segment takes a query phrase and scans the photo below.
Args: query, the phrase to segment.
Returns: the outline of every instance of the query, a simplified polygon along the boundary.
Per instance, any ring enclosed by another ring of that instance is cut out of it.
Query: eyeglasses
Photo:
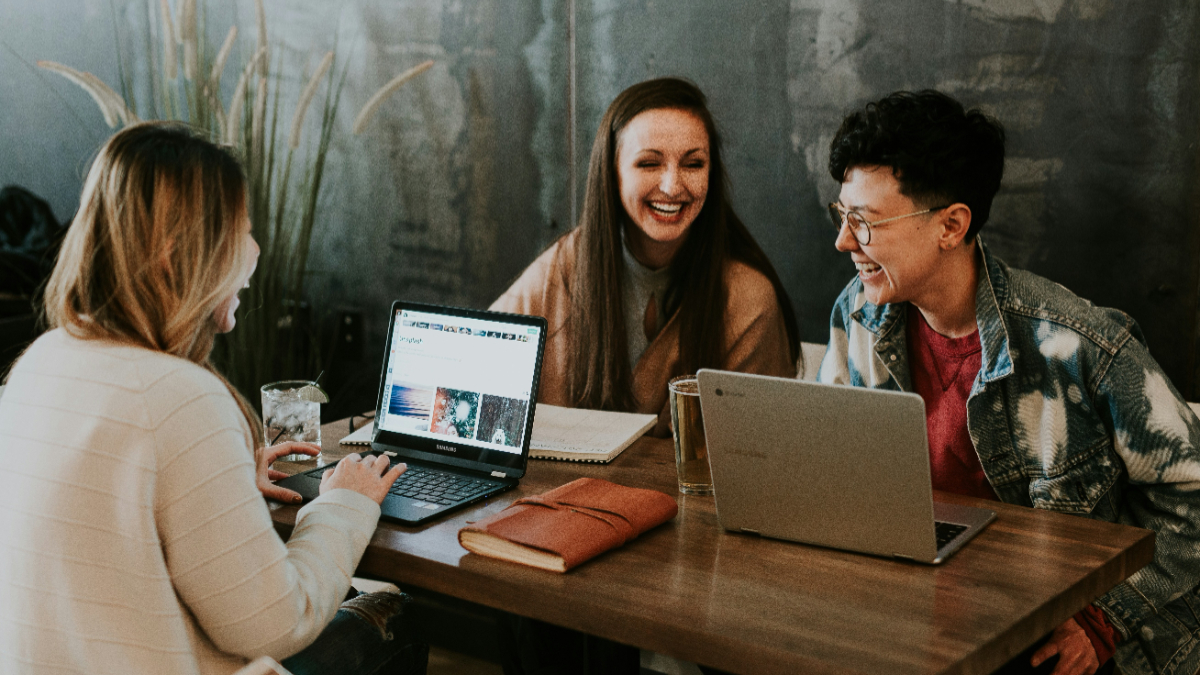
[[[828,205],[829,214],[833,224],[839,233],[843,225],[847,225],[854,236],[861,245],[869,245],[871,238],[871,228],[893,221],[926,214],[947,208],[949,205],[935,207],[916,212],[887,218],[872,222],[868,222],[857,212],[847,209],[835,202]]]

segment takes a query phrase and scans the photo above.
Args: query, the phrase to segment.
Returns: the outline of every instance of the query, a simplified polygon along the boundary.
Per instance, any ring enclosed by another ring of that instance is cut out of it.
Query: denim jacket
[[[987,478],[1002,501],[1142,527],[1156,532],[1154,561],[1096,601],[1123,638],[1118,645],[1117,663],[1125,673],[1193,673],[1200,670],[1200,448],[1200,422],[1150,355],[1135,321],[1118,310],[1098,307],[1054,283],[1030,273],[1011,269],[980,244],[981,265],[976,294],[976,313],[982,351],[981,364],[967,401],[967,427]],[[830,341],[818,375],[820,382],[911,391],[905,324],[907,302],[876,306],[868,303],[857,276],[841,293],[831,314]]]

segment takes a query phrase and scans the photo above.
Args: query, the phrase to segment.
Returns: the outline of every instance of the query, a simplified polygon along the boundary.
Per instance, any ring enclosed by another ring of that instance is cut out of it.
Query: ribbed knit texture
[[[648,304],[653,296],[656,306],[655,334],[663,328],[668,314],[664,308],[666,295],[670,282],[670,270],[668,266],[658,270],[652,270],[641,264],[632,254],[626,246],[622,246],[624,274],[622,288],[622,297],[630,367],[634,368],[649,344],[650,338],[646,333],[646,316]]]
[[[161,353],[105,341],[83,341],[57,329],[40,337],[16,365],[0,403],[0,673],[229,674],[260,654],[282,660],[311,643],[335,613],[376,524],[380,509],[369,498],[348,490],[333,490],[301,510],[292,539],[285,545],[274,531],[265,500],[256,488],[252,455],[237,404],[216,377],[193,363]]]

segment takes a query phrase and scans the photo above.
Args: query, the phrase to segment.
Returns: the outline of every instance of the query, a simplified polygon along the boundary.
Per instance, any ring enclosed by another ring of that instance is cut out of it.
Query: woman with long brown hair
[[[549,323],[538,401],[555,405],[658,414],[657,435],[669,435],[668,381],[706,367],[794,378],[799,354],[798,327],[790,300],[769,260],[732,209],[719,136],[704,95],[694,84],[674,77],[636,83],[617,96],[602,119],[592,148],[583,209],[578,226],[549,247],[491,307],[495,310],[544,316]],[[594,672],[638,673],[638,650],[537,621],[508,616],[500,624],[506,674]]]
[[[794,377],[800,344],[794,310],[771,263],[730,206],[720,138],[703,93],[693,83],[672,77],[641,82],[623,91],[607,109],[594,139],[580,223],[535,260],[491,309],[545,316],[550,324],[538,400],[555,405],[659,414],[658,435],[668,434],[667,382],[673,377],[706,367]]]
[[[375,642],[357,642],[339,607],[379,516],[378,504],[404,468],[352,455],[324,474],[320,497],[302,509],[286,546],[275,532],[262,494],[298,502],[300,496],[270,484],[268,466],[284,452],[316,452],[309,444],[283,444],[263,449],[259,417],[208,361],[216,334],[234,329],[238,290],[247,285],[259,255],[246,212],[245,178],[235,157],[181,124],[147,123],[123,129],[103,145],[86,178],[79,211],[69,228],[44,297],[49,330],[26,351],[11,370],[0,412],[0,672],[231,673],[256,656],[279,658],[294,672],[371,673],[389,658],[422,673],[426,647],[403,640],[380,642],[381,627],[362,625]],[[391,594],[376,599],[391,608],[378,614],[396,619],[404,597]]]

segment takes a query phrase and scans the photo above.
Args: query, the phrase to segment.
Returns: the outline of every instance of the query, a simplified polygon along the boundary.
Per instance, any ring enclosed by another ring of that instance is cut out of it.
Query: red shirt
[[[925,402],[932,484],[934,489],[992,500],[998,500],[985,475],[967,427],[966,406],[968,396],[981,364],[981,345],[977,331],[961,338],[948,338],[934,331],[917,308],[910,304],[907,325],[910,373],[913,388]]]
[[[932,484],[934,489],[992,500],[999,500],[985,475],[967,427],[966,406],[970,392],[981,365],[981,345],[977,331],[959,338],[948,338],[934,331],[917,308],[910,304],[908,313],[907,332],[910,372],[913,389],[925,401]],[[1091,604],[1073,617],[1086,633],[1102,666],[1115,654],[1116,632],[1101,610]]]

